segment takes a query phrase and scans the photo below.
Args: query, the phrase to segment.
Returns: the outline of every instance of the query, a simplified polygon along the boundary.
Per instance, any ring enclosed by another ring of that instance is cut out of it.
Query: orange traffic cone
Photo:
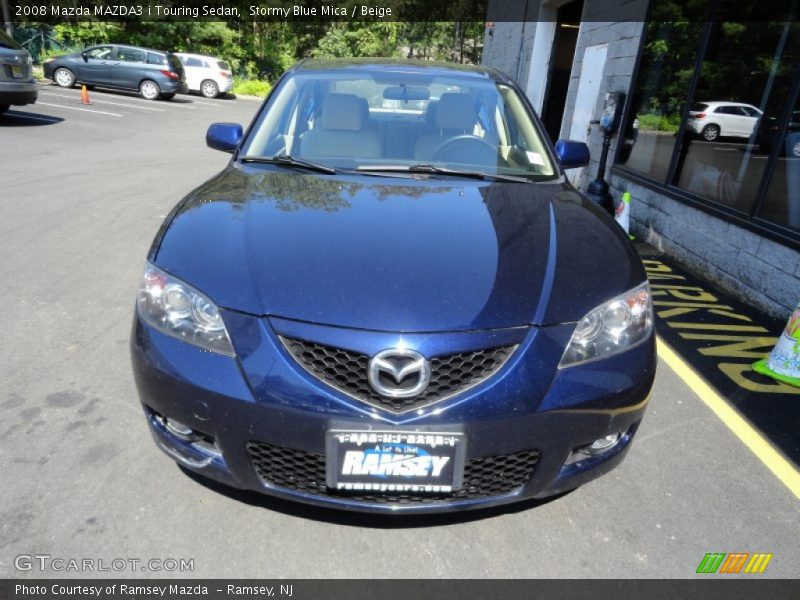
[[[85,105],[88,105],[92,103],[90,103],[88,91],[86,85],[82,85],[81,90],[81,103]]]

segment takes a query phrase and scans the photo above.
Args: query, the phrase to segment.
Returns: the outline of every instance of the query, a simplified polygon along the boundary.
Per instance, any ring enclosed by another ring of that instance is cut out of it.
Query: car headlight
[[[646,282],[596,307],[579,321],[559,364],[559,368],[566,367],[613,355],[631,348],[648,338],[653,329],[653,311],[649,283]]]
[[[229,337],[216,305],[206,296],[194,288],[148,263],[145,269],[137,297],[137,312],[144,321],[161,332],[210,351],[230,356],[236,356]]]

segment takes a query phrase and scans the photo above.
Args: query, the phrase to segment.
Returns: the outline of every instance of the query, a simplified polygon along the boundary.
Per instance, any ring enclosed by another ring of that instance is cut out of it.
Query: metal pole
[[[11,20],[11,16],[8,4],[8,0],[0,0],[2,7],[3,20],[5,25],[5,31],[9,36],[13,36],[13,26]]]
[[[615,209],[613,199],[610,193],[608,184],[604,178],[608,154],[611,142],[611,138],[613,134],[604,130],[602,149],[596,179],[589,183],[586,194],[590,199],[604,208],[613,216]]]

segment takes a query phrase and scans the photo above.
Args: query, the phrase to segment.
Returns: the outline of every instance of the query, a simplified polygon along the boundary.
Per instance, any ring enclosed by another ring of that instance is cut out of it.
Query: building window
[[[787,104],[794,70],[797,64],[797,43],[790,23],[758,22],[734,22],[722,21],[712,25],[694,96],[695,103],[690,109],[684,134],[679,145],[675,182],[678,187],[708,200],[722,204],[744,215],[749,214],[756,200],[768,157],[760,150],[756,140],[762,116],[779,114]]]
[[[800,232],[800,98],[798,98],[789,117],[789,121],[782,140],[777,118],[768,116],[759,131],[762,150],[769,152],[776,146],[778,157],[770,183],[758,214],[760,218]]]
[[[627,119],[617,157],[617,164],[662,186],[684,200],[708,207],[758,228],[767,229],[800,242],[800,157],[794,159],[795,145],[800,156],[799,105],[794,105],[800,86],[800,29],[795,12],[762,14],[766,8],[756,2],[746,7],[736,0],[718,0],[702,7],[706,15],[675,13],[675,4],[661,0],[652,0],[651,19],[645,29],[640,62],[632,87]]]
[[[685,22],[650,22],[646,25],[640,70],[631,95],[631,117],[624,131],[624,146],[618,158],[620,163],[637,172],[660,181],[665,181],[675,144],[675,137],[680,128],[682,111],[686,101],[686,91],[690,86],[703,29],[698,15],[688,15],[696,19]]]

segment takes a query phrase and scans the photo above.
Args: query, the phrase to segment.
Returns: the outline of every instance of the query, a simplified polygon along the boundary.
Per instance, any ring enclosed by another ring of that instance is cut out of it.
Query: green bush
[[[241,79],[237,78],[234,82],[233,94],[242,95],[258,96],[262,97],[267,95],[271,89],[271,85],[267,81],[248,79]]]
[[[39,58],[39,62],[44,62],[49,59],[64,55],[78,52],[82,50],[82,48],[77,46],[68,47],[56,48],[52,47],[41,51]]]
[[[640,131],[661,131],[673,133],[678,131],[680,124],[680,115],[641,114],[637,116]]]

